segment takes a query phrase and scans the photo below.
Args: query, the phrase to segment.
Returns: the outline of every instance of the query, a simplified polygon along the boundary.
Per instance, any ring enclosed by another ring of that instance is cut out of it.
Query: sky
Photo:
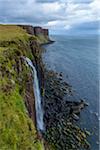
[[[100,15],[99,10],[100,12],[100,0],[0,0],[0,23],[7,24],[30,24],[34,26],[41,26],[47,28],[48,28],[52,31],[50,32],[59,33],[74,32],[79,31],[83,31],[87,32],[87,31],[91,32],[95,31],[94,32],[99,28]]]

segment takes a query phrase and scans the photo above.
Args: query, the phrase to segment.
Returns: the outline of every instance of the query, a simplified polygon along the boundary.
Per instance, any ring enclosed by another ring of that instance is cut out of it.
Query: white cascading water
[[[24,59],[28,65],[29,66],[30,66],[32,71],[33,77],[34,78],[33,81],[34,81],[33,85],[35,98],[35,104],[36,114],[37,128],[39,131],[43,131],[44,129],[43,116],[43,112],[41,102],[41,96],[39,86],[39,81],[38,80],[36,68],[34,66],[32,62],[29,58],[24,58]]]

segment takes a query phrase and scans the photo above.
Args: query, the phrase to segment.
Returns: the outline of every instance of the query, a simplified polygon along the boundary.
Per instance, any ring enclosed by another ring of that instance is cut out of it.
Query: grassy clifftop
[[[13,25],[0,25],[0,150],[38,150],[42,149],[42,145],[41,143],[37,138],[36,130],[34,125],[31,119],[29,118],[27,109],[26,109],[24,101],[25,100],[26,90],[26,83],[28,82],[29,76],[31,76],[30,70],[29,69],[21,58],[21,56],[26,56],[34,60],[34,56],[32,54],[31,49],[29,44],[30,38],[34,41],[37,38],[28,34],[24,30],[17,26]]]
[[[0,41],[7,40],[13,40],[15,38],[20,37],[18,38],[22,38],[29,35],[21,28],[17,26],[13,25],[0,25]]]

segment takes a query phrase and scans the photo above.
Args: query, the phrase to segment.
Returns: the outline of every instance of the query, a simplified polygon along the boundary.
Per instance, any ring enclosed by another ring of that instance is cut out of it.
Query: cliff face
[[[48,29],[44,29],[40,27],[34,27],[34,35],[38,36],[39,35],[43,35],[45,37],[49,37],[49,33]]]
[[[36,35],[34,33],[34,27],[30,25],[19,25],[17,26],[21,27],[26,30],[28,34]]]
[[[47,29],[43,29],[44,36],[49,38],[49,30]]]
[[[35,27],[28,25],[17,25],[19,26],[26,30],[28,34],[34,35],[38,37],[41,37],[41,35],[43,39],[44,37],[45,41],[46,39],[48,43],[49,37],[49,30],[48,29],[44,29],[41,27],[37,27],[39,26]]]
[[[37,43],[37,39],[34,35],[33,37],[33,32],[32,27],[27,27],[28,31],[26,33],[26,26],[24,30],[18,26],[8,25],[0,25],[0,148],[1,150],[5,149],[10,150],[27,149],[38,150],[42,149],[42,144],[37,137],[35,125],[35,101],[34,97],[32,76],[31,71],[26,65],[22,57],[23,56],[30,58],[37,67],[38,69],[39,59],[39,48]],[[30,32],[31,35],[27,34]]]

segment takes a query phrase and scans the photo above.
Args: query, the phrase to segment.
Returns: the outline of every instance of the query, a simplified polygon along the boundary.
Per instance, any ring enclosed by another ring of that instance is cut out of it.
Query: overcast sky
[[[100,0],[0,0],[0,23],[4,23],[8,24],[9,23],[25,24],[38,25],[49,28],[53,31],[57,32],[61,31],[67,31],[80,29],[85,30],[89,29],[93,30],[97,28],[98,26],[98,22],[100,19]]]

